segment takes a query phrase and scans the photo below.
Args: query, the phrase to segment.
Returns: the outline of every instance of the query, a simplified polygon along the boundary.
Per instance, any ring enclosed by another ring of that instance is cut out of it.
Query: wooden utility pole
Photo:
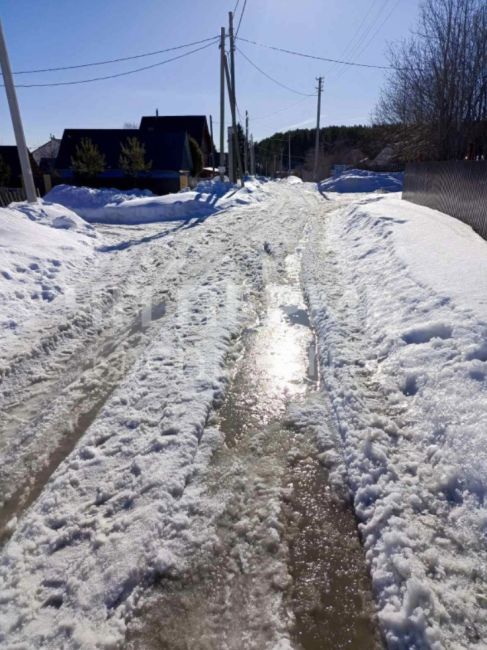
[[[235,67],[235,44],[234,33],[233,16],[233,12],[229,12],[229,35],[230,57],[230,72],[231,84],[233,91],[234,96],[236,99]]]
[[[225,28],[221,27],[220,48],[220,143],[219,166],[220,178],[223,182],[225,173],[225,155],[224,151],[225,145]]]
[[[227,63],[227,84],[229,88],[229,92],[232,114],[232,127],[234,139],[234,160],[235,182],[239,177],[243,177],[238,139],[238,135],[236,115],[236,91],[235,68],[235,41],[233,19],[233,12],[229,11],[229,39],[230,61],[230,68],[229,72]]]
[[[26,143],[14,84],[2,25],[0,21],[0,63],[12,121],[19,159],[21,167],[23,182],[27,201],[32,203],[37,201],[37,197],[30,163],[29,154]]]
[[[235,161],[234,168],[234,177],[231,182],[235,182],[242,177],[241,171],[242,169],[239,148],[236,114],[236,103],[234,91],[231,81],[227,58],[225,57],[225,69],[227,85],[229,92],[229,96],[231,108],[232,118],[233,145],[234,149],[233,160]]]
[[[321,95],[322,91],[323,77],[320,76],[317,80],[318,80],[318,87],[317,89],[318,93],[317,116],[317,122],[315,138],[315,148],[314,165],[313,176],[315,181],[318,182],[319,178],[318,177],[319,150],[319,137],[320,123],[321,101]]]
[[[233,145],[233,128],[229,126],[228,129],[228,175],[231,182],[235,182],[234,164]]]
[[[212,115],[210,115],[210,127],[211,149],[211,160],[212,172],[214,175],[215,169],[215,151],[213,135],[213,124]]]

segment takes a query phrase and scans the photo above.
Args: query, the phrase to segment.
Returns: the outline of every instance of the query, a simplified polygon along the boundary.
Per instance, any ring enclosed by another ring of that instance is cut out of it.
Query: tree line
[[[358,166],[368,166],[378,155],[390,141],[393,136],[393,128],[388,125],[369,126],[365,125],[356,125],[352,126],[328,126],[320,129],[319,173],[322,177],[329,175],[332,165],[337,163],[352,164]],[[302,175],[305,179],[312,176],[314,161],[315,129],[298,129],[285,132],[279,132],[256,143],[256,158],[259,173],[272,175],[279,171],[288,170],[288,156],[289,136],[291,143],[291,167],[294,172]]]

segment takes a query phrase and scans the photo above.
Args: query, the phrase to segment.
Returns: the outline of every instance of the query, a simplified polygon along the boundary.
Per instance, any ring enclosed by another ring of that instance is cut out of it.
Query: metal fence
[[[487,239],[487,161],[448,161],[446,162],[411,163],[406,166],[403,191],[403,199],[441,211],[454,217],[468,224],[485,239]]]

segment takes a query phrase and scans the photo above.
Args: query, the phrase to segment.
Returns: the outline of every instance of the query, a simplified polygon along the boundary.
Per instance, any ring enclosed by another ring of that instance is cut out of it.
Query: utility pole
[[[314,172],[313,175],[315,181],[318,182],[318,174],[319,152],[319,137],[320,123],[321,101],[321,95],[322,91],[323,77],[320,76],[317,80],[318,80],[318,87],[317,89],[318,93],[317,116],[317,122],[315,140]]]
[[[225,28],[221,27],[220,48],[220,144],[219,167],[220,180],[223,181],[225,173],[225,156],[224,152],[225,140]]]
[[[244,168],[245,174],[249,174],[249,167],[248,162],[249,156],[248,151],[249,153],[249,123],[248,112],[246,109],[245,116],[246,116],[245,121],[245,133],[244,156]]]
[[[211,160],[212,172],[214,175],[215,169],[215,150],[213,136],[213,123],[212,116],[210,113],[210,127],[211,149]]]
[[[233,128],[228,126],[228,173],[230,181],[233,182],[235,181],[234,165],[233,146]]]
[[[229,11],[229,31],[230,53],[230,72],[231,84],[233,91],[234,96],[236,99],[235,69],[235,44],[234,33],[233,16],[233,12]]]
[[[232,127],[234,139],[234,162],[235,182],[239,176],[243,177],[238,140],[238,134],[236,118],[236,93],[235,70],[235,43],[233,19],[233,12],[229,11],[229,28],[230,62],[230,71],[227,66],[227,84],[230,90],[230,100],[232,111]]]
[[[250,150],[250,172],[252,176],[255,176],[255,147],[253,139],[253,135],[251,135]]]
[[[231,106],[232,120],[233,144],[234,151],[233,158],[236,164],[232,164],[234,171],[233,183],[243,176],[241,174],[242,167],[240,157],[237,126],[236,117],[236,103],[234,91],[231,81],[227,58],[225,57],[225,69],[228,91],[229,89],[229,97]]]
[[[291,136],[289,132],[288,137],[288,174],[290,177],[292,169],[291,164]]]
[[[22,174],[24,187],[27,201],[32,203],[37,201],[37,197],[29,158],[29,154],[26,143],[14,84],[7,50],[1,22],[0,23],[0,63],[11,116]]]

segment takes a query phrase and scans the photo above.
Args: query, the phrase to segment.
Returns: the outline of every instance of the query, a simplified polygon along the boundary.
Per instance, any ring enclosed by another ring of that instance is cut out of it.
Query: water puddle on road
[[[128,629],[126,649],[185,649],[300,648],[304,650],[354,648],[358,650],[380,648],[370,582],[352,508],[334,495],[327,481],[326,471],[317,460],[318,451],[312,434],[294,425],[287,415],[290,404],[298,409],[317,396],[318,378],[316,347],[295,269],[297,259],[291,259],[287,282],[267,284],[264,316],[243,334],[244,349],[222,406],[217,412],[218,426],[226,440],[216,450],[196,492],[207,494],[203,502],[216,504],[200,511],[204,533],[192,531],[191,538],[210,536],[215,540],[207,549],[200,546],[182,551],[191,558],[182,574],[163,579],[141,599]],[[191,511],[191,520],[199,518]]]

